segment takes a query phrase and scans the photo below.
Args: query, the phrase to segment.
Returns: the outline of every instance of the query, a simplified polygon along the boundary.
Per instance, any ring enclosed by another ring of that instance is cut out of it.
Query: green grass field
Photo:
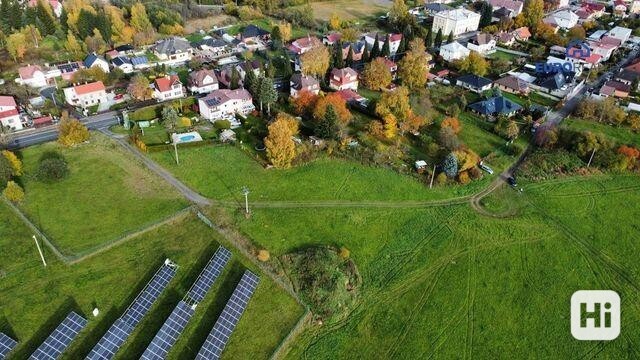
[[[589,131],[601,133],[614,140],[620,143],[629,145],[640,146],[640,133],[634,132],[628,128],[615,126],[572,118],[570,118],[563,122],[563,126],[573,130],[584,131]]]
[[[19,359],[28,357],[64,317],[71,310],[79,311],[89,318],[88,326],[65,354],[64,359],[83,358],[113,322],[121,314],[158,268],[164,259],[168,257],[180,266],[176,276],[120,352],[118,358],[130,359],[139,357],[176,304],[183,296],[220,243],[233,250],[231,246],[221,241],[216,234],[193,216],[173,224],[161,227],[97,256],[70,266],[60,263],[45,247],[45,256],[50,264],[46,269],[42,267],[29,232],[10,212],[4,204],[0,203],[0,245],[3,255],[0,259],[0,301],[2,308],[0,315],[0,330],[19,340],[20,344],[13,358]],[[302,307],[268,277],[262,274],[259,285],[222,358],[268,358],[303,313]],[[193,318],[170,354],[171,359],[194,358],[246,267],[256,270],[235,251],[233,258],[204,301],[199,305]],[[102,313],[95,319],[91,314],[93,307],[98,307]]]
[[[27,148],[21,151],[25,169],[25,176],[21,177],[27,197],[21,207],[30,219],[34,223],[66,254],[76,254],[88,251],[109,241],[114,240],[129,232],[145,227],[149,224],[161,220],[186,207],[187,203],[169,186],[159,178],[153,175],[142,165],[130,159],[119,146],[100,134],[94,132],[90,143],[71,149],[64,149],[56,143],[49,143]],[[51,184],[43,183],[35,179],[38,160],[42,153],[53,150],[60,151],[65,157],[69,165],[70,175],[61,181]]]
[[[255,209],[251,220],[236,217],[237,226],[276,256],[305,246],[329,243],[349,248],[363,277],[360,302],[345,322],[312,327],[303,334],[287,358],[336,359],[355,354],[363,358],[500,358],[508,354],[508,358],[583,358],[595,353],[604,358],[634,358],[638,356],[640,310],[638,306],[640,282],[637,254],[640,248],[636,240],[640,181],[637,176],[602,176],[589,179],[571,178],[539,184],[524,184],[524,194],[508,189],[500,190],[485,200],[488,211],[498,213],[509,210],[506,219],[481,216],[466,204],[422,209]],[[577,289],[613,289],[620,293],[623,300],[622,336],[615,341],[595,343],[573,340],[569,330],[569,298]]]

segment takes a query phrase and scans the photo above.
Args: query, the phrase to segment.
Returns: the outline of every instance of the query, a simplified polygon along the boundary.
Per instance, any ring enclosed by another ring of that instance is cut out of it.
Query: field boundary
[[[304,329],[311,320],[312,312],[307,308],[294,327],[290,331],[282,340],[279,344],[275,349],[269,359],[272,360],[283,359],[288,352],[291,344],[295,339]]]

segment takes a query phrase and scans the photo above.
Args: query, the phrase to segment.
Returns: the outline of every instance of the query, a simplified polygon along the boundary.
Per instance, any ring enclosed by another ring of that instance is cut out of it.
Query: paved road
[[[44,127],[45,128],[27,130],[14,133],[12,142],[9,144],[9,148],[14,149],[21,148],[29,146],[54,140],[58,138],[58,126],[56,125]],[[89,129],[94,130],[105,128],[118,124],[118,119],[115,111],[112,111],[80,119]]]

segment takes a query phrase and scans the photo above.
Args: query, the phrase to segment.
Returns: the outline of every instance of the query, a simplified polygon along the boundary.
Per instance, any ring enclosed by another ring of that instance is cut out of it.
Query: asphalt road
[[[58,138],[58,129],[57,125],[43,127],[45,128],[26,130],[13,134],[13,141],[7,146],[11,149],[17,149],[54,140]],[[114,111],[104,113],[80,119],[89,129],[94,130],[103,128],[107,128],[118,123],[117,113]]]

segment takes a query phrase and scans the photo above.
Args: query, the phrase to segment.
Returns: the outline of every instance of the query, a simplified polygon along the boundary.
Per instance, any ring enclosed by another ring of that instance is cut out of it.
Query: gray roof
[[[186,39],[177,37],[172,37],[166,39],[160,40],[153,46],[155,52],[164,54],[168,55],[172,55],[178,53],[183,53],[188,51],[192,47]]]
[[[467,74],[469,75],[463,75],[456,79],[456,83],[464,83],[469,85],[472,87],[479,89],[485,86],[492,84],[491,80],[483,77],[472,74]]]
[[[504,114],[508,114],[522,109],[522,107],[516,103],[502,96],[492,97],[492,98],[469,105],[469,109],[470,108],[481,114],[485,115]]]

